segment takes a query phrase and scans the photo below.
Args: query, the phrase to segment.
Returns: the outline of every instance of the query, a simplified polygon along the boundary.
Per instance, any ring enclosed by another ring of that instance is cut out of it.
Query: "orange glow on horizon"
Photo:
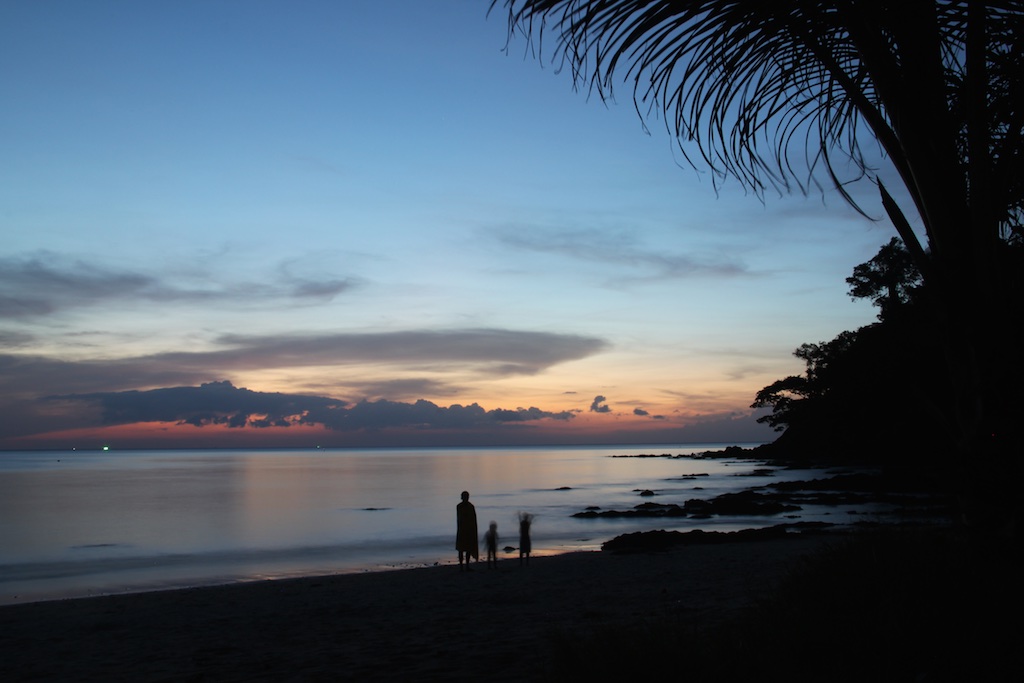
[[[57,431],[12,438],[0,444],[0,448],[11,450],[96,450],[108,446],[113,450],[215,448],[336,448],[479,446],[551,445],[563,444],[704,442],[709,439],[688,436],[687,429],[716,416],[657,418],[629,413],[580,412],[569,420],[546,419],[527,422],[513,422],[455,428],[407,426],[347,431],[332,430],[320,425],[294,425],[286,427],[229,427],[225,425],[195,425],[164,422],[148,422]],[[717,418],[727,422],[731,417],[726,414]]]
[[[302,426],[254,428],[250,427],[232,428],[222,425],[211,425],[200,427],[175,423],[155,422],[145,422],[122,425],[58,431],[10,439],[10,447],[96,450],[109,445],[111,449],[182,448],[203,448],[258,447],[262,444],[266,447],[295,446],[301,444],[315,446],[329,430],[319,427]]]

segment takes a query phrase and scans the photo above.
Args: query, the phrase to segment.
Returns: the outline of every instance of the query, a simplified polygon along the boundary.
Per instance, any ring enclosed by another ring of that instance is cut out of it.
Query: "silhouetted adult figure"
[[[469,494],[466,490],[461,495],[461,501],[457,506],[457,530],[456,547],[460,570],[469,570],[470,557],[479,560],[479,543],[475,507],[469,501]],[[465,567],[463,567],[463,559],[465,555]]]
[[[519,529],[520,533],[519,548],[519,552],[520,564],[524,563],[528,563],[532,545],[530,535],[530,530],[533,518],[533,514],[522,512],[518,514],[519,520]]]

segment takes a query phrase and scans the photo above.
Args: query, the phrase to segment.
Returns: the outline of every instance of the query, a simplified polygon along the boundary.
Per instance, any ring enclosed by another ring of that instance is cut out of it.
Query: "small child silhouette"
[[[485,541],[487,557],[487,564],[488,568],[496,567],[498,538],[496,521],[490,521],[488,532],[485,532]]]
[[[520,535],[519,550],[520,563],[526,562],[528,564],[529,557],[531,550],[530,528],[534,517],[531,513],[519,512],[518,514]]]

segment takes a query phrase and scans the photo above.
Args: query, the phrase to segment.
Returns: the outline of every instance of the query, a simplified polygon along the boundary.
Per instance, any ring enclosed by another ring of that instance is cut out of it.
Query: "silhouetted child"
[[[519,556],[521,565],[524,561],[528,564],[529,557],[531,550],[530,527],[534,517],[531,513],[519,512],[518,514],[520,535],[519,546]]]
[[[490,521],[488,532],[485,532],[485,541],[487,557],[487,563],[488,569],[492,567],[496,568],[498,538],[496,521]]]

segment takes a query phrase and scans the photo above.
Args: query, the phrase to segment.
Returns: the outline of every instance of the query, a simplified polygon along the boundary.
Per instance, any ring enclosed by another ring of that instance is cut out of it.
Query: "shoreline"
[[[825,531],[838,533],[872,525],[871,514],[887,518],[885,523],[906,522],[914,517],[936,519],[942,516],[941,503],[932,492],[903,488],[907,482],[886,480],[875,474],[846,470],[832,471],[822,478],[777,482],[755,470],[753,482],[738,492],[721,494],[707,499],[691,499],[684,503],[658,502],[654,492],[639,490],[642,502],[629,507],[603,508],[592,505],[570,516],[578,518],[635,518],[649,531],[661,525],[674,528],[673,519],[746,519],[751,525],[719,532],[715,523],[707,526],[706,536],[778,531]],[[276,566],[263,566],[259,572],[252,569],[254,559],[248,552],[220,554],[216,557],[176,555],[165,558],[127,558],[124,562],[134,577],[110,579],[118,560],[100,561],[97,573],[84,572],[77,581],[55,588],[48,586],[50,577],[18,579],[8,574],[0,600],[0,607],[61,600],[137,594],[146,592],[252,583],[263,580],[285,580],[321,575],[342,575],[397,571],[455,565],[454,554],[439,554],[433,545],[429,551],[398,556],[378,553],[357,563],[318,559],[313,566],[299,567],[291,560],[280,560]],[[810,503],[833,509],[846,508],[847,515],[859,515],[842,520],[826,515],[818,521],[802,521],[791,513]],[[604,544],[585,538],[590,543],[539,548],[534,557],[596,550]],[[693,455],[611,455],[615,458],[735,459],[736,453],[728,451]],[[603,543],[608,543],[637,533],[623,530]],[[871,505],[894,506],[886,512],[871,512]],[[162,567],[163,575],[147,574],[148,567]],[[783,463],[754,458],[749,460],[784,467]],[[502,557],[513,558],[516,554],[506,552]],[[674,533],[694,533],[677,528]]]
[[[711,625],[767,594],[798,560],[837,541],[835,536],[794,534],[785,538],[685,546],[649,553],[574,552],[534,558],[525,567],[515,558],[500,559],[497,570],[475,563],[473,572],[461,572],[454,563],[428,567],[270,580],[0,606],[0,677],[4,680],[63,680],[96,681],[129,678],[135,681],[180,680],[372,680],[427,679],[466,680],[483,676],[496,680],[542,680],[547,660],[558,639],[600,628],[632,628],[654,617],[671,619],[683,628],[698,629]]]
[[[399,560],[384,560],[377,558],[357,564],[311,570],[304,569],[254,572],[249,574],[233,574],[193,579],[170,577],[149,581],[140,579],[131,583],[101,584],[91,584],[86,581],[77,582],[74,587],[29,591],[25,593],[0,594],[0,608],[11,606],[60,601],[78,600],[181,590],[188,590],[250,584],[265,581],[287,581],[329,576],[339,576],[435,568],[447,566],[457,567],[457,561],[448,552],[443,556],[438,553]],[[570,553],[599,551],[599,545],[593,548],[537,549],[532,557],[552,557]],[[510,561],[519,555],[509,552],[501,552],[498,559]]]

